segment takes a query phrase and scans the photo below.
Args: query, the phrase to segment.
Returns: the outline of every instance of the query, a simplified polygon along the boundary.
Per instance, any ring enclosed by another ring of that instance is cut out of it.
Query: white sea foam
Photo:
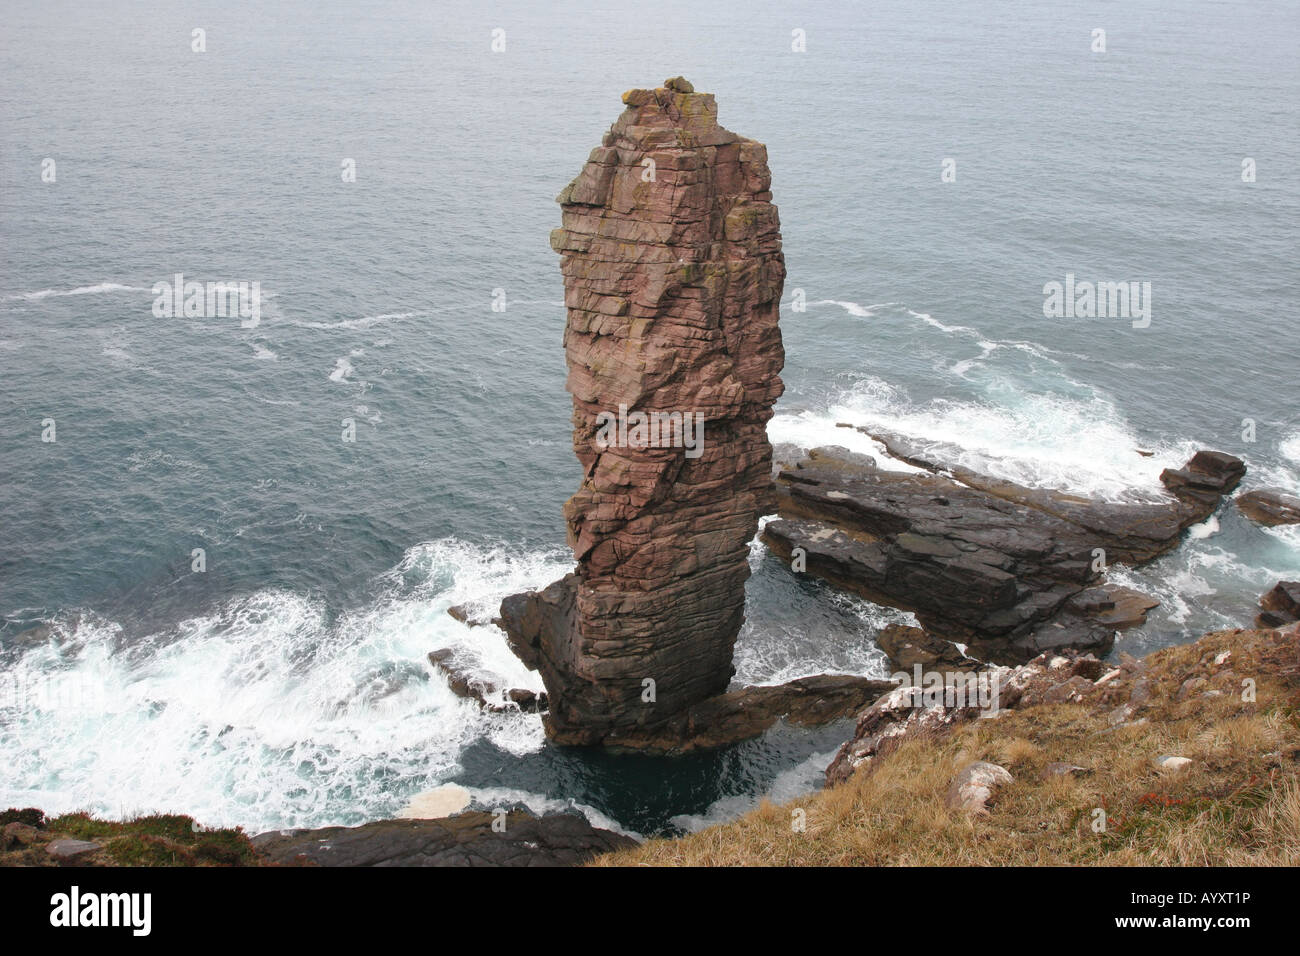
[[[822,753],[815,753],[799,764],[779,774],[773,782],[766,796],[774,805],[789,803],[804,795],[810,795],[821,788],[825,770],[834,756],[834,751]],[[736,819],[755,808],[762,797],[757,794],[739,794],[724,797],[714,802],[701,814],[683,814],[672,817],[670,821],[674,826],[687,831],[694,832]]]
[[[445,783],[459,771],[458,756],[463,746],[486,737],[513,754],[536,751],[543,743],[540,717],[519,712],[489,713],[455,695],[425,659],[428,651],[447,646],[499,685],[541,688],[540,680],[514,657],[497,628],[465,626],[445,613],[449,605],[468,602],[480,618],[506,594],[546,585],[572,565],[559,554],[482,547],[449,538],[419,546],[379,582],[375,601],[334,620],[316,600],[283,591],[264,591],[231,601],[210,615],[194,617],[146,638],[122,642],[118,624],[89,616],[57,621],[53,640],[16,651],[0,685],[0,766],[6,767],[0,797],[4,805],[41,805],[48,813],[84,808],[112,816],[161,810],[190,813],[205,823],[260,829],[352,823],[394,815],[414,795]]]
[[[336,366],[329,376],[329,381],[340,382],[346,382],[349,376],[354,373],[354,368],[347,357],[337,359]]]
[[[1279,446],[1279,450],[1281,455],[1293,462],[1300,464],[1300,430],[1283,439]]]
[[[537,815],[559,812],[576,811],[582,814],[592,826],[623,834],[639,840],[644,838],[641,834],[624,828],[616,821],[603,814],[595,808],[570,799],[559,799],[523,790],[511,788],[471,788],[467,789],[471,799],[471,806],[476,809],[491,810],[522,804]]]
[[[412,318],[422,313],[414,312],[403,312],[364,316],[359,318],[340,320],[332,322],[296,321],[291,324],[299,327],[323,330],[345,329],[350,330],[365,330],[391,321]]]
[[[824,299],[807,303],[814,306],[825,305],[838,306],[851,315],[857,317],[871,317],[875,315],[877,310],[891,304],[885,303],[868,306],[863,306],[858,303],[845,300]]]
[[[838,420],[831,415],[810,410],[804,410],[799,412],[778,414],[769,421],[767,431],[770,442],[791,444],[805,450],[826,446],[837,446],[875,457],[882,469],[911,472],[922,472],[919,468],[888,458],[881,444],[853,428],[842,428],[837,425]]]
[[[76,296],[130,291],[135,292],[149,292],[150,288],[133,286],[108,282],[95,285],[79,287],[68,290],[47,289],[19,294],[7,297],[11,299],[37,300],[54,297]]]
[[[976,336],[980,334],[978,330],[965,326],[944,324],[929,314],[908,309],[906,313],[932,327],[949,334],[963,334]]]
[[[940,459],[1027,485],[1064,489],[1098,497],[1121,498],[1136,492],[1155,493],[1161,489],[1157,478],[1164,467],[1179,467],[1195,449],[1191,441],[1156,446],[1150,458],[1137,453],[1142,444],[1110,400],[1095,390],[1081,397],[1025,391],[1009,380],[995,381],[989,388],[987,401],[934,400],[915,404],[898,390],[877,379],[867,379],[839,395],[824,416],[812,416],[824,434],[826,422],[843,421],[908,437],[931,450]]]
[[[1300,525],[1285,525],[1260,529],[1267,535],[1281,544],[1295,556],[1296,560],[1289,576],[1294,576],[1300,569]]]
[[[890,671],[887,659],[874,639],[880,629],[890,624],[917,624],[911,612],[876,605],[855,596],[828,588],[809,594],[800,594],[791,600],[807,603],[804,612],[788,620],[771,618],[759,621],[751,611],[743,626],[735,645],[733,686],[777,685],[803,677],[826,673],[838,673],[885,679]],[[753,587],[763,587],[762,579],[756,579]]]

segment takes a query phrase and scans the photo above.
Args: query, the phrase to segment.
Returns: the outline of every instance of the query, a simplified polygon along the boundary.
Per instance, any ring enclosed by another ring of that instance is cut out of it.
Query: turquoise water
[[[911,3],[539,5],[232,3],[195,12],[161,4],[8,3],[0,94],[0,620],[5,682],[0,689],[0,802],[119,812],[169,808],[251,828],[358,821],[393,814],[413,793],[455,780],[485,803],[577,804],[639,833],[727,816],[767,789],[792,796],[813,786],[845,728],[781,732],[721,754],[676,761],[609,758],[545,746],[536,716],[483,714],[453,696],[423,661],[428,650],[456,645],[488,674],[535,686],[491,628],[465,628],[444,611],[467,601],[486,619],[504,594],[552,581],[568,568],[560,506],[577,485],[564,380],[562,283],[547,233],[560,222],[554,199],[619,112],[619,93],[681,73],[718,98],[723,125],[767,143],[789,270],[783,319],[787,386],[770,437],[807,446],[850,441],[836,421],[889,426],[999,475],[1117,498],[1154,494],[1160,469],[1207,445],[1245,457],[1251,485],[1300,486],[1299,344],[1288,319],[1298,289],[1300,10],[1293,3]],[[1251,619],[1256,597],[1279,577],[1300,574],[1300,535],[1254,527],[1228,508],[1157,564],[1119,577],[1163,599],[1147,626],[1120,644],[1136,653]],[[903,616],[794,580],[756,543],[737,681],[775,681],[828,670],[883,674],[874,630]],[[154,317],[151,286],[180,272],[193,279],[261,282],[262,322]],[[1066,277],[1152,283],[1152,321],[1044,318],[1042,288]],[[17,643],[16,635],[45,623],[52,640]],[[1093,28],[1106,29],[1106,53],[1091,52]],[[806,31],[807,52],[791,52],[791,30]],[[206,29],[206,53],[191,51],[193,28]],[[1242,183],[1243,158],[1256,160],[1257,181]],[[44,419],[56,421],[57,442],[41,442]],[[506,50],[491,52],[492,29],[505,29]],[[205,550],[206,572],[192,573],[193,549]]]

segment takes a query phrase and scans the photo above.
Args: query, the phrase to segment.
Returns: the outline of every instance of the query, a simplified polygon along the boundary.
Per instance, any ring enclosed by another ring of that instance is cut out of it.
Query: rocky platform
[[[1141,564],[1176,546],[1184,529],[1207,518],[1246,473],[1242,461],[1220,452],[1200,451],[1181,469],[1167,469],[1160,477],[1170,494],[1162,501],[1126,504],[1100,502],[1053,490],[1028,488],[935,459],[899,436],[869,432],[895,458],[921,469],[921,473],[883,470],[870,457],[835,448],[814,450],[806,459],[779,469],[780,519],[766,524],[762,540],[794,566],[878,603],[914,611],[929,636],[957,645],[956,654],[1004,664],[1023,662],[1047,650],[1071,648],[1108,653],[1116,631],[1141,623],[1156,600],[1105,581],[1104,568],[1112,563]]]
[[[406,867],[443,866],[541,867],[578,865],[599,854],[637,845],[631,837],[593,827],[582,815],[566,813],[538,816],[516,809],[499,818],[489,812],[471,811],[445,818],[422,820],[383,820],[351,828],[343,827],[264,833],[251,839],[256,852],[267,861],[284,865]]]

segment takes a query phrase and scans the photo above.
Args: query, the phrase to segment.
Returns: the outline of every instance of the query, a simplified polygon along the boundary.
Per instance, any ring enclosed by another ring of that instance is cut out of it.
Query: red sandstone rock
[[[783,385],[778,375],[785,361],[777,314],[785,273],[776,207],[772,205],[765,147],[718,126],[715,100],[678,76],[658,89],[625,92],[626,108],[575,180],[559,196],[564,224],[550,238],[560,255],[568,317],[564,338],[574,410],[574,448],[583,470],[582,486],[564,507],[570,541],[578,561],[577,573],[539,593],[506,600],[502,623],[523,656],[539,667],[549,692],[548,734],[562,743],[598,743],[622,730],[659,725],[729,686],[734,641],[742,622],[748,550],[759,517],[776,510],[766,426]],[[630,425],[633,413],[702,415],[702,442],[690,451],[670,441],[642,448],[602,430],[602,413],[618,417],[622,408]]]
[[[1252,520],[1265,526],[1270,526],[1300,523],[1300,498],[1281,489],[1267,488],[1241,494],[1235,500],[1238,510]]]

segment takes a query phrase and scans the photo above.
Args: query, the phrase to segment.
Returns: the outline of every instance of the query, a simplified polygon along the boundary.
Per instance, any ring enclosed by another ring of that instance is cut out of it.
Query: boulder
[[[1300,523],[1300,497],[1280,489],[1271,488],[1250,491],[1237,496],[1234,500],[1239,511],[1255,522],[1267,526],[1273,526]]]
[[[12,822],[4,825],[0,832],[0,852],[16,846],[29,845],[49,840],[49,833],[35,826],[20,822]]]
[[[67,838],[53,840],[47,845],[46,852],[57,861],[62,863],[71,862],[102,849],[102,845],[96,842]]]
[[[954,643],[931,637],[923,628],[905,625],[891,624],[882,629],[877,636],[877,641],[895,669],[909,672],[918,664],[925,670],[972,670],[982,666],[980,662],[968,656]]]
[[[1160,476],[1161,482],[1179,499],[1199,507],[1207,507],[1211,511],[1218,505],[1220,498],[1234,490],[1247,469],[1241,460],[1222,452],[1203,450],[1196,453],[1182,469],[1165,469]]]
[[[1272,628],[1282,627],[1300,619],[1300,582],[1280,581],[1260,598],[1259,604],[1263,610],[1256,618],[1256,624],[1261,627]]]
[[[1044,767],[1041,776],[1046,779],[1065,777],[1086,776],[1092,773],[1090,769],[1064,762],[1051,762]]]
[[[950,785],[945,802],[949,808],[975,815],[988,815],[987,804],[997,790],[1014,782],[1013,776],[1004,767],[983,761],[970,764],[957,774]]]

